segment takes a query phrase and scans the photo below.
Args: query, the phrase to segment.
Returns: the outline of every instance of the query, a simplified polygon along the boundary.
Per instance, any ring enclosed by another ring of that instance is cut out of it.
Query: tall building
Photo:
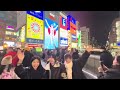
[[[115,18],[117,19],[113,20],[112,24],[111,27],[112,25],[111,31],[110,31],[108,36],[109,42],[109,47],[112,48],[118,48],[119,45],[120,47],[120,18]]]
[[[11,42],[13,44],[16,38],[16,33],[17,19],[17,11],[0,11],[0,46],[4,46],[2,45],[5,44],[5,43],[9,45],[11,45]]]
[[[80,24],[77,20],[76,22],[76,26],[77,32],[77,45],[78,49],[81,49],[82,45],[81,47],[81,33],[80,28]]]
[[[85,26],[80,28],[81,34],[81,43],[83,49],[85,45],[86,46],[90,44],[90,33],[89,28],[88,28]]]

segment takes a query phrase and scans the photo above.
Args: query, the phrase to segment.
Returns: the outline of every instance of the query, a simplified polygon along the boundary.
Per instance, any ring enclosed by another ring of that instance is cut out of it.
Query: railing
[[[84,72],[92,77],[90,78],[93,79],[91,78],[96,79],[98,74],[98,68],[100,65],[99,60],[100,62],[100,56],[96,55],[90,55],[90,57],[89,57],[87,62],[83,69],[83,73]]]

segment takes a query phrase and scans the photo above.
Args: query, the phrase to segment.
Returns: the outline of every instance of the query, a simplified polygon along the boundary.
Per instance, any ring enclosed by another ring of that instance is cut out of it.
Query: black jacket
[[[41,64],[39,68],[40,69],[35,70],[31,67],[27,69],[28,68],[23,67],[23,65],[19,65],[21,66],[17,66],[15,69],[15,72],[18,76],[19,77],[22,79],[46,79],[46,72],[43,68]]]
[[[104,73],[100,72],[98,76],[98,79],[120,79],[120,66],[118,65],[110,69],[106,72]]]
[[[52,79],[66,79],[67,77],[66,69],[65,68],[64,64],[62,64],[58,62],[59,63],[56,63],[53,67],[50,63],[48,66],[50,66],[50,70],[46,70],[47,74],[47,78]]]
[[[86,50],[84,54],[83,52],[83,54],[79,59],[75,60],[73,60],[73,65],[72,70],[73,74],[72,72],[72,78],[75,79],[86,79],[86,78],[83,73],[82,70],[88,59],[90,55],[90,52],[89,54]]]

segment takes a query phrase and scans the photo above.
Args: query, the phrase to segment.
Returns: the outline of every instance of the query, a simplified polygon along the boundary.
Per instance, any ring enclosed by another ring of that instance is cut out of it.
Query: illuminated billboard
[[[25,27],[24,25],[21,29],[20,34],[20,40],[21,42],[25,42]]]
[[[45,48],[48,49],[55,49],[55,47],[58,47],[58,25],[55,21],[45,18]]]
[[[27,11],[27,15],[28,14],[35,17],[40,19],[43,20],[43,11]]]
[[[44,21],[37,18],[28,14],[27,15],[27,24],[26,37],[27,38],[26,41],[28,43],[43,43],[44,35]]]
[[[81,30],[79,33],[77,30],[77,35],[78,43],[78,47],[82,48],[81,47]]]
[[[68,26],[67,24],[67,30],[70,30],[71,34],[71,36],[72,42],[76,42],[77,39],[76,34],[76,20],[70,15],[68,15],[67,18],[67,22]]]
[[[59,21],[60,19],[59,24],[60,22],[60,46],[68,46],[68,37],[67,24],[67,19],[66,19],[61,16],[60,17]]]

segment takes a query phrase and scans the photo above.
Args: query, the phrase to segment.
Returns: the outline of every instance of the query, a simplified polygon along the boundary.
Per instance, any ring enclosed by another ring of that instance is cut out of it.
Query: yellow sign
[[[26,38],[37,39],[43,40],[43,37],[44,33],[43,35],[44,24],[43,20],[41,20],[35,17],[28,14],[27,15],[27,34]]]
[[[25,27],[24,25],[21,29],[21,31],[20,38],[21,42],[25,42]]]
[[[68,34],[68,47],[69,45],[68,49],[70,52],[71,48],[71,34],[69,29]]]

